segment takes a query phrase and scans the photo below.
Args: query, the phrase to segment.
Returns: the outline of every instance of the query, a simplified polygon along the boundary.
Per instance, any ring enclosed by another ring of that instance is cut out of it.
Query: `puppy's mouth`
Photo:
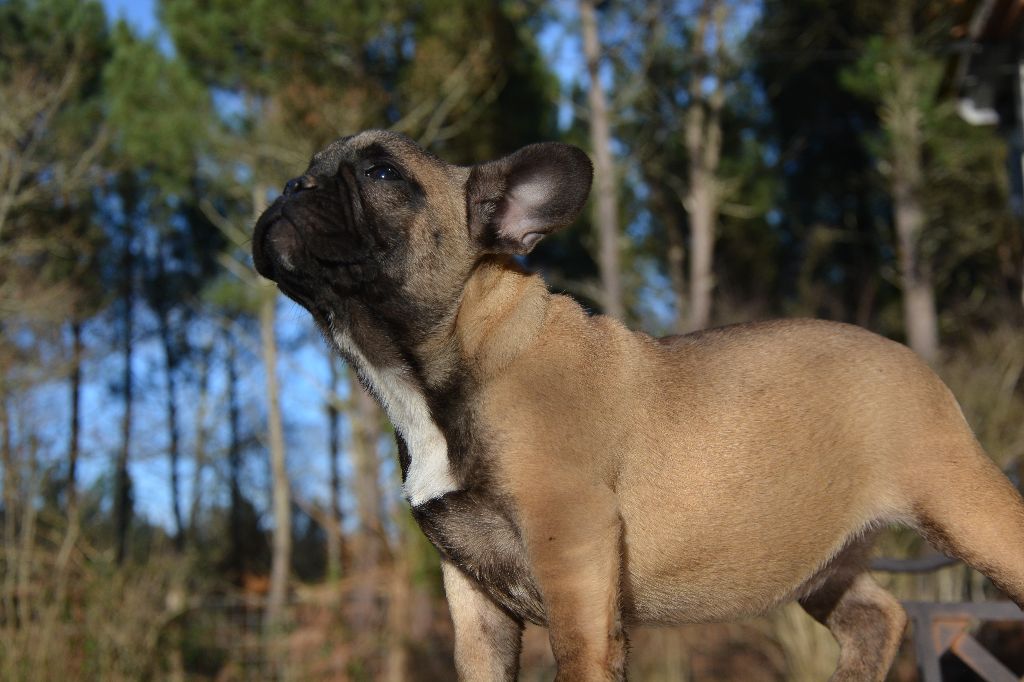
[[[256,271],[262,276],[272,281],[278,281],[280,271],[291,269],[292,265],[289,254],[298,244],[296,227],[282,216],[281,203],[279,199],[258,218],[255,228],[253,240],[253,260]],[[281,244],[282,240],[289,244]]]

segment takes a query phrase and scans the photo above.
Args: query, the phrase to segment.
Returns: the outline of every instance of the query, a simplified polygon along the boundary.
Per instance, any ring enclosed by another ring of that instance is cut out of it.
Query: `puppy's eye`
[[[389,165],[383,164],[379,164],[371,167],[365,173],[366,176],[377,180],[392,181],[399,181],[403,179],[399,172]]]

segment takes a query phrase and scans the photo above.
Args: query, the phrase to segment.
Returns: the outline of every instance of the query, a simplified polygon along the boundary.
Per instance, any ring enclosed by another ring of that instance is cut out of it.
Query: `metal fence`
[[[911,621],[913,629],[912,640],[921,682],[943,682],[941,660],[948,654],[952,654],[986,682],[1021,682],[1024,678],[1019,677],[979,642],[969,630],[980,622],[1020,622],[1024,633],[1024,612],[1011,602],[966,602],[944,603],[917,601],[904,601],[903,605]],[[897,559],[881,558],[874,561],[872,565],[873,570],[895,573],[928,573],[960,563],[950,557],[937,555],[918,559]],[[1005,472],[1018,490],[1022,487],[1018,467],[1015,461]]]
[[[943,682],[940,660],[948,652],[954,655],[987,682],[1020,682],[1020,678],[986,649],[968,630],[979,621],[1019,621],[1024,623],[1024,612],[1011,602],[977,602],[955,603],[904,602],[904,606],[913,624],[913,641],[921,682]]]

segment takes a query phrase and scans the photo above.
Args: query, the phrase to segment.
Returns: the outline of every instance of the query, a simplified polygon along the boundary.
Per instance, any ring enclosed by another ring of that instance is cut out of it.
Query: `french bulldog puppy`
[[[612,318],[588,315],[573,299],[550,293],[541,278],[521,268],[514,257],[530,252],[544,236],[576,219],[591,188],[592,165],[580,149],[557,143],[531,145],[501,159],[469,167],[448,164],[397,133],[368,131],[339,140],[320,152],[257,222],[253,245],[256,269],[311,313],[327,339],[354,368],[395,425],[405,495],[422,530],[439,550],[456,639],[456,667],[464,681],[514,680],[525,620],[547,626],[560,680],[624,680],[628,625],[733,620],[795,600],[833,632],[842,650],[833,680],[884,680],[907,621],[900,604],[865,572],[874,530],[893,523],[911,526],[937,546],[981,571],[1019,605],[1024,605],[1024,502],[981,449],[952,394],[928,367],[904,346],[846,324],[807,320],[760,322],[659,339],[630,330]]]

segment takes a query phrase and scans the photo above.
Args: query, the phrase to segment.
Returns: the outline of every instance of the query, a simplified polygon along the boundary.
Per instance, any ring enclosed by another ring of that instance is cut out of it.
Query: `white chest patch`
[[[403,487],[403,494],[413,507],[459,489],[451,472],[446,439],[432,418],[425,398],[415,384],[399,369],[380,369],[372,366],[347,333],[332,330],[334,340],[338,347],[356,362],[355,368],[372,388],[394,426],[405,442],[411,460]]]

